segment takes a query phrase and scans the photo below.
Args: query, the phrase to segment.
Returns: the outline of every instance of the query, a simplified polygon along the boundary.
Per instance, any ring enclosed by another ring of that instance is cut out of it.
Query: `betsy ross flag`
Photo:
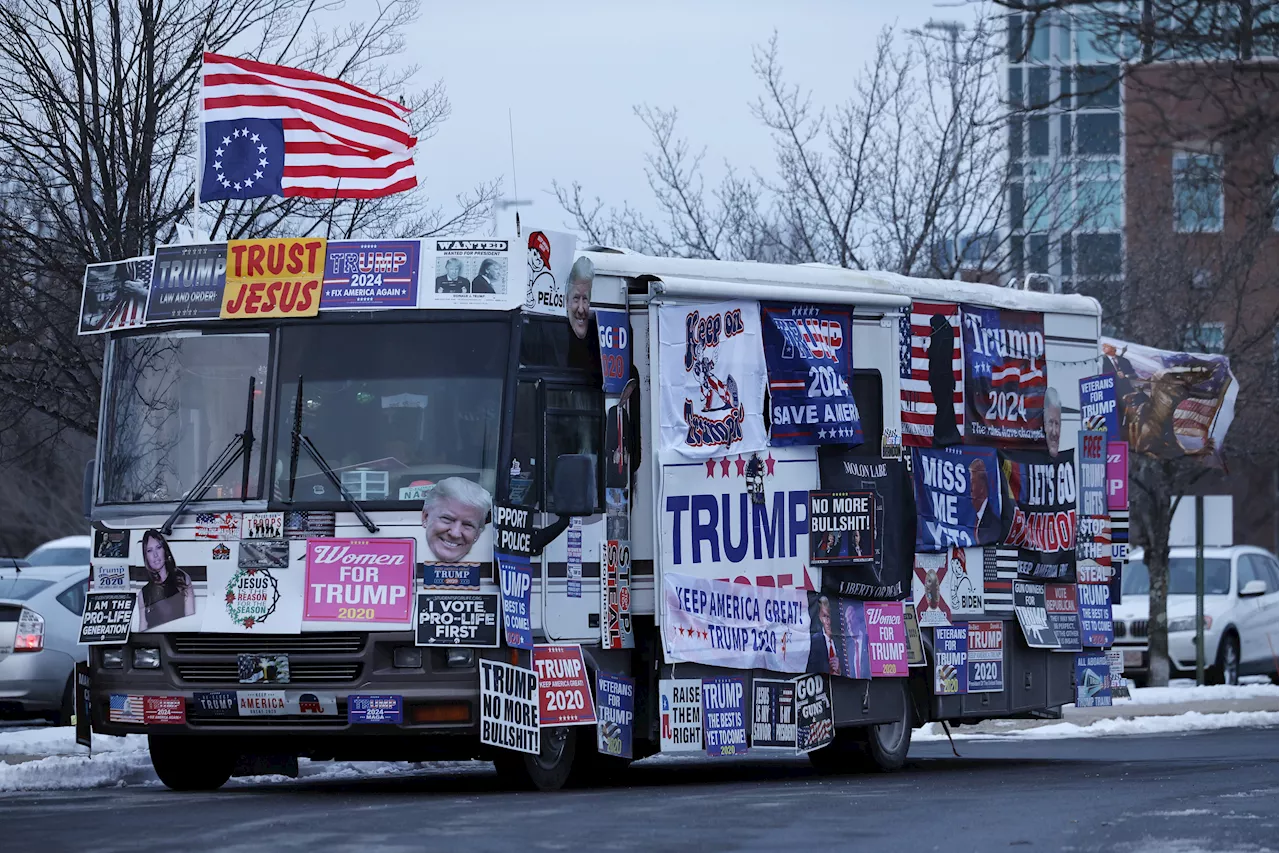
[[[346,83],[303,70],[209,53],[204,53],[201,90],[203,162],[200,201],[252,198],[275,195],[317,198],[375,198],[407,190],[417,186],[412,151],[417,142],[407,123],[408,108]]]

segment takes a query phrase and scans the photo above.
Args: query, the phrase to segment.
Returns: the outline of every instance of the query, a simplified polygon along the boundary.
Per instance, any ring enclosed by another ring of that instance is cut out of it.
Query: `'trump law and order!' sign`
[[[816,585],[807,572],[809,554],[808,493],[818,488],[817,453],[814,447],[771,448],[761,453],[734,454],[704,461],[664,465],[661,528],[662,564],[683,575],[771,586],[813,589]]]
[[[802,590],[755,586],[703,579],[663,572],[663,631],[667,659],[742,669],[759,668],[779,672],[803,673],[807,665],[810,642],[810,622],[807,593]]]
[[[415,541],[411,539],[316,539],[306,540],[306,594],[303,613],[303,622],[334,622],[388,625],[407,628],[411,620],[412,600],[409,594],[413,587],[415,568],[414,555]]]
[[[326,243],[324,238],[232,240],[228,242],[225,284],[220,315],[224,319],[248,319],[282,317],[315,317],[319,309]]]

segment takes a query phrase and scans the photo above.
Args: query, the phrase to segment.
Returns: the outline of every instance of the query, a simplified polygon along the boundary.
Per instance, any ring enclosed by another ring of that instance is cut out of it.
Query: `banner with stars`
[[[832,306],[761,303],[761,323],[770,397],[770,446],[826,444],[858,445],[864,441],[858,409],[851,392],[852,369],[851,310]]]
[[[253,198],[282,194],[285,152],[283,119],[244,118],[231,121],[211,121],[204,124],[205,159],[201,185],[201,201]]]
[[[739,669],[763,669],[775,672],[801,673],[806,671],[810,645],[810,620],[807,593],[803,590],[741,584],[663,572],[664,597],[663,628],[666,663],[682,661]]]

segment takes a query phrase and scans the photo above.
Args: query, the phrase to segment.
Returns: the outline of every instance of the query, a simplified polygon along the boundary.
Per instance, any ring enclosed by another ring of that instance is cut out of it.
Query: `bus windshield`
[[[441,321],[286,326],[281,330],[276,439],[272,480],[274,498],[289,500],[292,440],[299,376],[302,387],[301,434],[308,437],[356,501],[422,501],[423,487],[448,477],[464,477],[494,492],[510,327],[506,321]],[[303,449],[298,454],[291,498],[298,504],[338,502],[339,492]]]
[[[236,435],[244,429],[250,377],[255,380],[255,395],[261,401],[267,376],[270,337],[265,333],[206,334],[193,330],[120,338],[113,342],[105,390],[107,396],[100,462],[103,503],[176,502],[190,490]],[[238,461],[203,495],[204,500],[241,498],[243,467]],[[259,440],[251,458],[248,498],[258,497]],[[262,439],[263,407],[259,401],[254,408],[254,435]]]

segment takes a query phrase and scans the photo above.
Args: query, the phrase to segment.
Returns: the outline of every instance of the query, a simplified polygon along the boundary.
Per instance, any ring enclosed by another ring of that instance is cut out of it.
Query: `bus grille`
[[[320,683],[333,684],[354,682],[360,674],[361,662],[346,662],[324,663],[290,660],[290,683],[299,685]],[[226,684],[237,685],[246,690],[259,688],[283,688],[289,685],[240,685],[237,662],[219,663],[175,663],[174,669],[179,678],[187,683],[206,684]]]
[[[310,634],[270,636],[191,634],[176,634],[170,638],[172,652],[181,655],[235,655],[243,653],[332,654],[357,654],[363,652],[366,634],[328,633]]]

